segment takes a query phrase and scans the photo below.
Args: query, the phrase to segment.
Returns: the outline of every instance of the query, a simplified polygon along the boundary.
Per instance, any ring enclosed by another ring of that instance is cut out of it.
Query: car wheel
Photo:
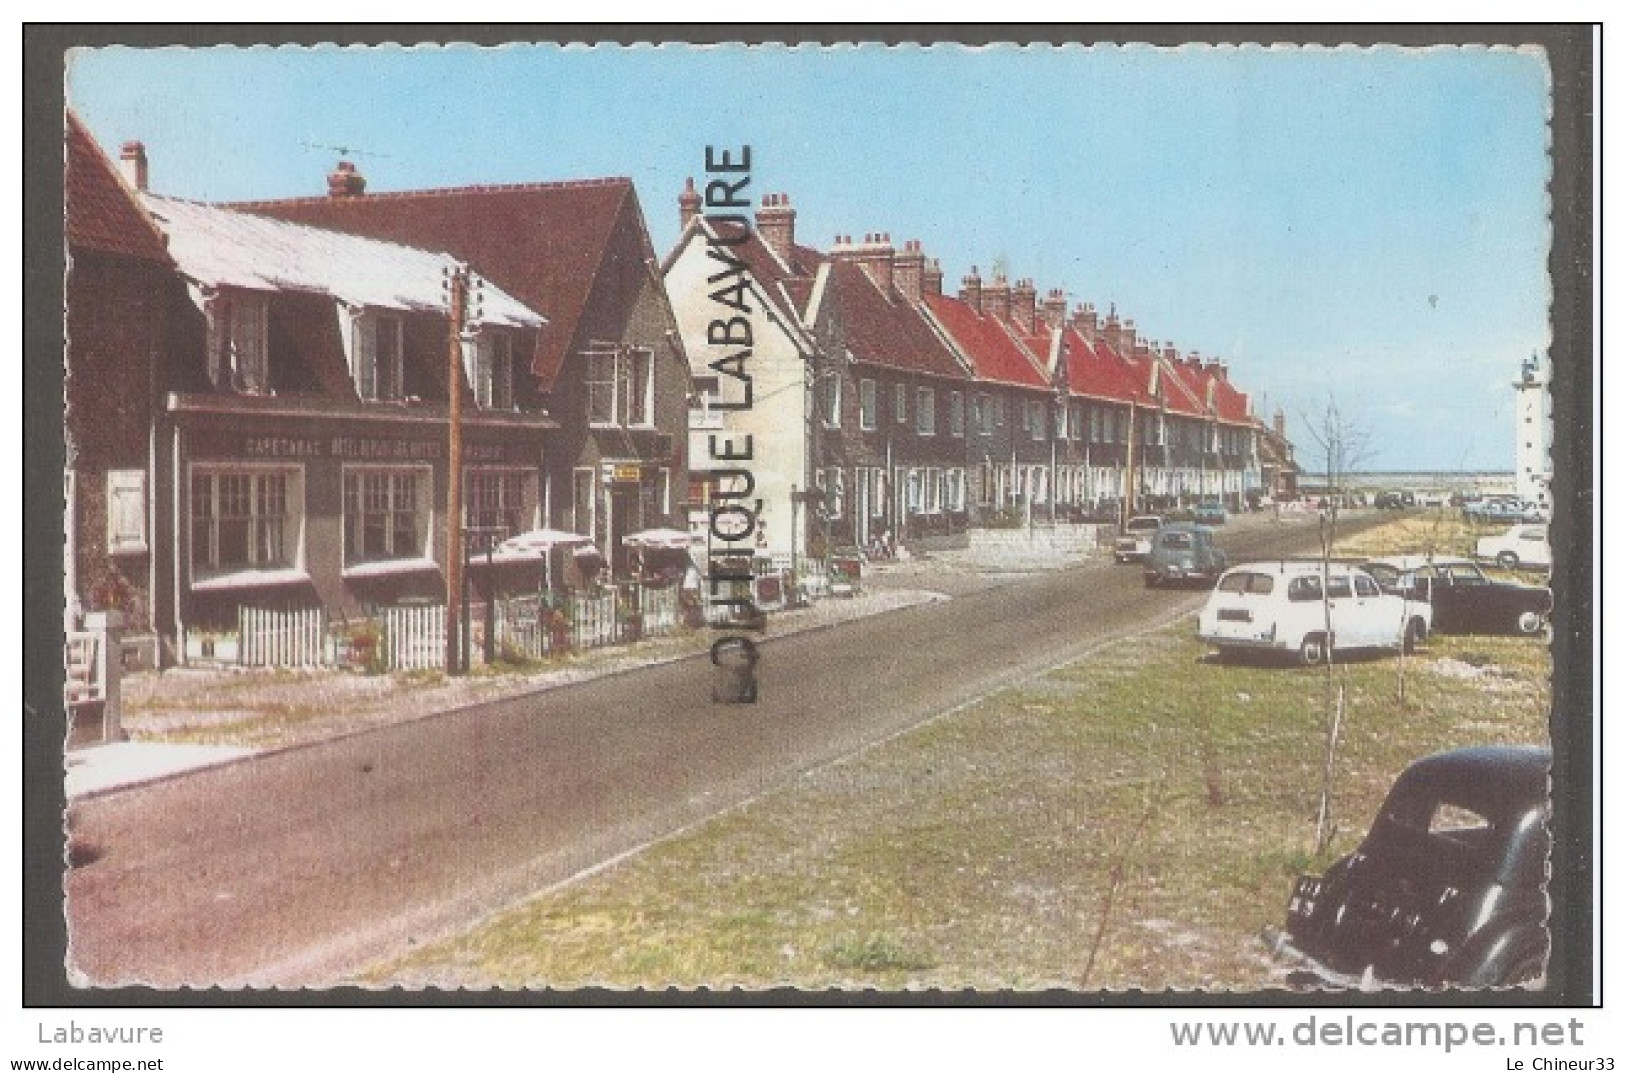
[[[1525,635],[1533,635],[1538,633],[1544,628],[1545,620],[1543,615],[1535,611],[1525,611],[1519,614],[1515,624],[1518,633]]]
[[[1426,626],[1421,618],[1412,618],[1407,625],[1403,641],[1404,651],[1408,654],[1414,653],[1419,646],[1426,638]]]
[[[1301,663],[1306,666],[1316,666],[1324,663],[1327,658],[1327,645],[1323,634],[1315,633],[1305,637],[1299,645],[1299,658]]]
[[[1511,570],[1516,570],[1519,566],[1519,559],[1516,553],[1509,550],[1500,552],[1496,558],[1497,564],[1504,569]]]

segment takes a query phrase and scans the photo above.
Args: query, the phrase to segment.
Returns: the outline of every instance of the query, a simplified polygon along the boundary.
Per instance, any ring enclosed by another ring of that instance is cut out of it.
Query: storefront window
[[[291,565],[289,530],[290,515],[289,474],[282,472],[222,472],[194,471],[191,482],[191,557],[194,570],[202,574],[233,570],[282,568]]]
[[[347,563],[392,559],[419,558],[426,554],[429,513],[426,503],[428,478],[424,470],[346,470],[344,482],[345,546]]]

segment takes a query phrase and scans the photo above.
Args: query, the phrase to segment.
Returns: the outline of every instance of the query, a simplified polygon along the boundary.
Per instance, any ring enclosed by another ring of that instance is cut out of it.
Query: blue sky
[[[1458,48],[1429,50],[1224,47],[689,47],[541,47],[167,49],[80,50],[69,60],[68,99],[110,153],[129,138],[147,143],[155,192],[213,200],[320,195],[338,147],[349,147],[373,191],[615,175],[634,178],[657,250],[670,249],[683,177],[700,173],[705,145],[752,145],[756,193],[789,192],[802,242],[826,247],[836,233],[889,232],[896,242],[917,237],[942,264],[949,290],[975,264],[985,277],[997,267],[1134,319],[1145,336],[1226,360],[1265,418],[1279,406],[1301,451],[1308,447],[1305,419],[1330,397],[1372,440],[1366,469],[1512,469],[1512,381],[1523,358],[1547,346],[1547,66],[1539,52]]]

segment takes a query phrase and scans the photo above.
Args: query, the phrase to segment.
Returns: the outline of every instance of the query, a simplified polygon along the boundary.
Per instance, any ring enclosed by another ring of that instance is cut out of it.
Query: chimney
[[[130,186],[140,192],[148,192],[148,160],[144,144],[140,141],[127,141],[122,144],[120,158],[120,169],[121,173]]]
[[[1036,330],[1036,289],[1034,283],[1029,277],[1017,281],[1011,292],[1011,317],[1024,333],[1033,334]]]
[[[883,294],[889,297],[892,293],[893,260],[895,253],[889,234],[877,233],[868,233],[861,244],[853,243],[848,239],[844,253],[845,258],[856,263]]]
[[[939,261],[933,257],[922,269],[922,295],[942,296],[943,273]]]
[[[679,197],[680,219],[680,228],[686,230],[689,224],[699,213],[702,203],[702,199],[696,189],[693,177],[688,177],[685,182],[685,186]]]
[[[1051,329],[1059,329],[1064,327],[1066,319],[1066,301],[1063,290],[1053,288],[1048,291],[1041,308],[1041,314],[1044,321]]]
[[[984,312],[988,315],[1003,320],[1009,320],[1011,307],[1010,290],[1006,277],[1001,274],[995,274],[993,280],[984,288],[983,301]]]
[[[788,264],[790,260],[794,239],[795,210],[791,206],[787,193],[764,195],[756,215],[756,225],[763,242]]]
[[[963,277],[959,298],[975,312],[981,314],[983,308],[982,295],[982,284],[977,267],[973,265],[969,275]]]
[[[1125,330],[1132,340],[1134,356],[1140,360],[1150,360],[1153,352],[1146,339],[1133,331],[1132,321],[1125,322]]]
[[[894,256],[892,272],[893,281],[899,295],[910,302],[922,301],[926,261],[920,240],[906,240],[903,249]]]
[[[1276,437],[1282,440],[1286,440],[1285,431],[1285,416],[1283,410],[1277,408],[1274,415],[1273,422],[1273,426]]]
[[[1228,382],[1227,367],[1222,360],[1215,359],[1211,359],[1204,364],[1205,371],[1210,375],[1221,381]]]
[[[1113,304],[1109,309],[1101,329],[1101,337],[1103,342],[1121,356],[1123,355],[1121,326]]]
[[[334,171],[327,175],[328,193],[331,198],[359,197],[363,194],[366,186],[366,180],[357,170],[353,162],[341,159],[336,165]]]
[[[1176,365],[1180,360],[1180,355],[1174,345],[1170,343],[1162,348],[1162,357],[1167,361]]]
[[[1094,344],[1100,337],[1100,326],[1097,312],[1092,303],[1084,303],[1073,313],[1072,324],[1075,330],[1090,344]]]

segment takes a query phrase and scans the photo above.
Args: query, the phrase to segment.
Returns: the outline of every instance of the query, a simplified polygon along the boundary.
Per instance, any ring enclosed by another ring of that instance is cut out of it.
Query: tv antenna
[[[342,157],[349,157],[353,156],[392,159],[391,154],[361,149],[351,146],[305,142],[300,143],[306,148],[336,152]]]

